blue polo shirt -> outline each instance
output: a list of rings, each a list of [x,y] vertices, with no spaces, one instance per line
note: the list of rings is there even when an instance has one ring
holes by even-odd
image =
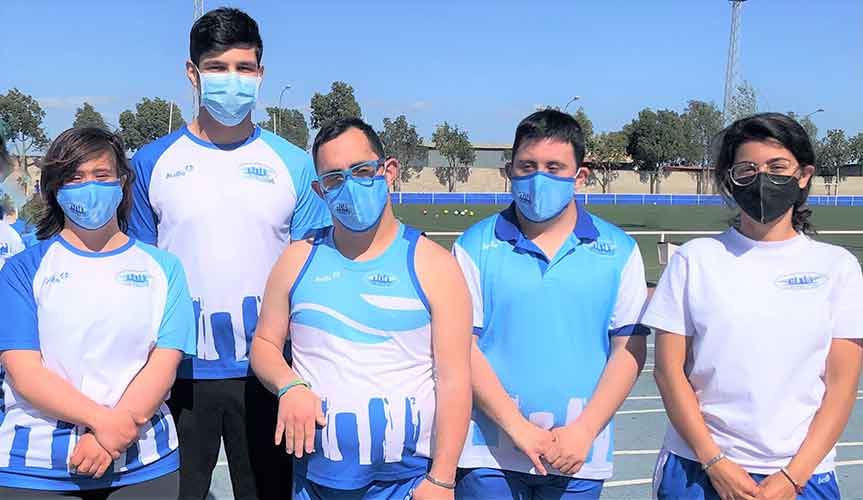
[[[577,418],[592,396],[606,366],[613,336],[646,335],[650,330],[639,323],[647,297],[643,263],[636,241],[621,229],[591,214],[577,203],[577,221],[572,233],[554,256],[548,256],[522,233],[518,226],[514,205],[468,229],[454,244],[453,251],[464,273],[472,296],[474,333],[478,336],[478,344],[505,388],[526,418],[544,428],[563,426]],[[510,438],[479,409],[475,408],[460,466],[465,468],[486,467],[536,474],[529,458],[517,449]],[[612,421],[596,438],[587,462],[574,477],[589,479],[606,479],[612,476],[613,426]],[[563,474],[550,468],[549,473]]]

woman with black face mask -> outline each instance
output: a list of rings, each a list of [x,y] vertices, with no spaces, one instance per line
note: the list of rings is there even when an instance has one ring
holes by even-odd
[[[854,405],[863,357],[863,309],[857,304],[863,292],[863,277],[858,259],[843,248],[811,240],[806,203],[814,172],[815,155],[808,135],[796,121],[782,114],[764,113],[739,120],[722,132],[714,179],[727,199],[740,209],[739,223],[718,236],[693,240],[673,254],[641,323],[657,328],[655,377],[671,422],[656,468],[654,490],[659,499],[840,498],[834,468],[835,447]]]

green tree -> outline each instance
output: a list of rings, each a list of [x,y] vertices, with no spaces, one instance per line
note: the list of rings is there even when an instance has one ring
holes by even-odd
[[[641,182],[650,182],[650,193],[659,193],[662,180],[669,175],[664,168],[682,160],[681,152],[686,148],[686,133],[679,114],[671,110],[660,110],[655,112],[648,108],[641,111],[636,119],[624,127],[624,131],[627,135],[627,144],[626,151],[636,163]]]
[[[582,129],[586,150],[589,152],[593,150],[596,145],[594,141],[595,137],[594,135],[592,122],[582,107],[579,107],[576,112],[572,114],[573,118],[578,122]]]
[[[700,167],[696,173],[692,174],[696,182],[696,192],[704,195],[708,183],[709,173],[709,168],[712,162],[714,142],[722,129],[722,112],[712,103],[691,99],[681,117],[685,135],[685,144],[682,151],[685,160]]]
[[[72,127],[96,127],[104,130],[108,130],[108,127],[102,115],[89,103],[85,102],[82,107],[77,109],[74,122]]]
[[[122,112],[119,118],[120,134],[124,141],[126,147],[130,150],[135,151],[147,144],[169,133],[168,127],[170,120],[171,126],[170,133],[186,125],[178,106],[161,98],[157,97],[152,99],[144,98],[136,104],[136,111],[127,110]],[[173,106],[173,113],[171,114],[171,106]]]
[[[361,109],[354,96],[354,91],[353,87],[344,82],[337,81],[332,83],[330,92],[326,94],[315,93],[311,100],[311,124],[313,129],[320,129],[325,123],[338,118],[354,117],[361,118]]]
[[[857,133],[857,135],[850,139],[849,143],[850,143],[849,147],[851,154],[852,159],[851,161],[856,164],[863,164],[863,132]]]
[[[599,184],[603,193],[608,193],[612,184],[619,176],[618,167],[627,160],[626,146],[628,138],[623,131],[598,134],[593,141],[594,146],[591,153],[591,182]]]
[[[384,131],[378,132],[387,155],[392,156],[399,160],[401,166],[399,178],[395,181],[395,190],[400,191],[402,182],[407,182],[420,174],[423,168],[421,162],[426,158],[427,152],[422,145],[423,138],[417,133],[415,125],[409,123],[404,115],[399,115],[394,121],[389,118],[383,118]]]
[[[451,126],[446,122],[438,126],[432,137],[432,143],[448,165],[435,168],[434,173],[440,183],[448,188],[448,192],[454,192],[456,182],[466,182],[469,178],[471,170],[467,167],[475,161],[476,155],[466,131],[461,130],[456,126]]]
[[[811,114],[801,117],[793,111],[786,114],[797,121],[798,121],[807,133],[813,145],[816,145],[818,138],[818,129],[817,127],[811,118]]]
[[[844,131],[840,129],[829,129],[823,139],[818,141],[816,159],[818,173],[824,177],[826,186],[833,184],[838,187],[839,181],[843,178],[841,168],[854,160],[854,154],[851,141],[848,140]]]
[[[17,88],[13,88],[5,94],[0,96],[0,120],[6,124],[6,134],[5,139],[13,144],[17,159],[20,172],[19,185],[23,187],[23,191],[26,196],[32,180],[29,169],[34,165],[28,154],[33,148],[46,147],[49,142],[42,124],[45,113],[37,101],[31,96],[20,92]],[[9,174],[8,169],[4,175],[0,175],[4,180]]]
[[[756,114],[758,109],[756,93],[754,88],[749,81],[745,81],[738,85],[730,101],[729,109],[726,110],[726,118],[728,123]]]
[[[10,195],[6,193],[0,193],[0,213],[2,213],[2,216],[0,216],[0,221],[2,221],[6,214],[10,213],[13,208],[14,210],[14,202]]]
[[[0,118],[0,184],[4,181],[12,171],[12,164],[10,160],[6,145],[6,138],[8,134],[8,128],[4,121]]]
[[[304,150],[308,147],[309,133],[309,129],[304,116],[299,110],[273,107],[267,107],[266,111],[268,115],[268,119],[257,124],[261,127],[270,130],[297,146]]]
[[[21,208],[18,214],[18,217],[23,220],[29,225],[36,226],[45,208],[44,202],[40,194],[33,194]]]

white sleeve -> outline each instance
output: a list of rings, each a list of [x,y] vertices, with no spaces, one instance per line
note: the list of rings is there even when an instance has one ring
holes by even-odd
[[[466,280],[471,297],[473,312],[473,330],[475,334],[480,334],[484,326],[483,301],[483,297],[480,272],[478,267],[469,253],[457,241],[453,246],[452,250]]]
[[[696,333],[691,319],[687,295],[688,291],[688,284],[689,262],[681,251],[677,251],[671,257],[649,302],[642,320],[642,324],[661,330],[690,337]]]
[[[646,281],[642,257],[637,243],[633,249],[622,271],[616,300],[609,328],[609,334],[613,336],[642,335],[650,334],[649,330],[641,325],[641,320],[647,300],[647,294]]]
[[[860,264],[856,258],[849,254],[840,266],[839,273],[829,295],[832,329],[832,338],[839,338],[858,339],[863,338],[863,306],[861,306],[861,297],[863,297],[863,275]]]

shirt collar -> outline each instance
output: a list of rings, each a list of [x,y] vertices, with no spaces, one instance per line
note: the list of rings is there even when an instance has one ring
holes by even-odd
[[[521,240],[525,239],[524,235],[518,225],[515,202],[500,213],[495,225],[495,236],[502,241],[507,241],[514,244],[518,244]],[[599,232],[595,225],[589,212],[582,205],[576,198],[577,220],[573,232],[574,236],[582,242],[589,242],[597,240],[599,236]]]

